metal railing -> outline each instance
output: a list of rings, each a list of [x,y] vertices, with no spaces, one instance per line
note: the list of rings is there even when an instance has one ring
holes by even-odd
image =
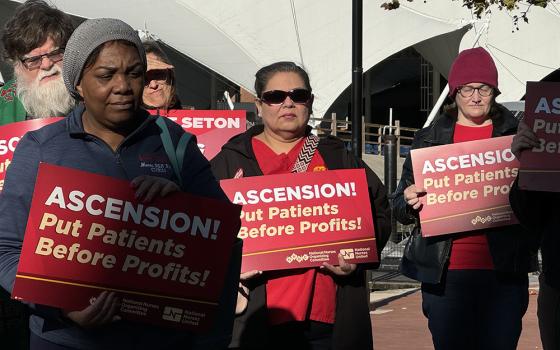
[[[414,138],[414,134],[418,129],[414,128],[402,127],[399,120],[396,120],[393,126],[374,123],[366,123],[362,116],[362,153],[367,154],[383,154],[383,142],[382,138],[385,130],[389,129],[389,132],[397,136],[397,146],[398,156],[406,156]],[[332,113],[331,118],[310,118],[310,120],[316,124],[315,129],[318,135],[331,135],[336,136],[347,143],[351,142],[352,121],[346,120],[340,120],[336,118],[336,113]]]
[[[385,155],[383,135],[392,134],[396,136],[397,145],[396,149],[398,157],[403,157],[408,154],[414,138],[414,133],[419,130],[415,128],[402,127],[399,120],[395,120],[394,125],[387,125],[372,123],[366,123],[362,117],[362,154],[372,154]],[[390,239],[381,254],[381,268],[385,270],[394,271],[398,270],[398,265],[403,255],[405,245],[412,232],[413,225],[402,225],[398,222],[391,235]],[[336,136],[344,141],[349,145],[351,141],[352,122],[347,120],[338,120],[334,112],[330,118],[311,118],[311,120],[316,126],[314,128],[319,136],[324,135],[331,135]]]

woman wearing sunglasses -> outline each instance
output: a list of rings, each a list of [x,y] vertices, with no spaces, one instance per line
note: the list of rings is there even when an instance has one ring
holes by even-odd
[[[402,273],[422,283],[422,307],[436,350],[488,349],[515,350],[522,327],[522,319],[528,306],[528,272],[536,269],[536,240],[519,225],[513,225],[426,238],[420,236],[421,227],[417,225],[413,235],[407,244],[401,266]],[[428,127],[416,133],[412,149],[455,143],[479,140],[514,134],[517,128],[518,120],[505,108],[495,102],[498,91],[498,74],[494,61],[488,52],[482,48],[464,50],[454,62],[449,73],[450,96],[455,102]],[[426,194],[426,190],[415,184],[410,155],[404,163],[400,183],[395,193],[394,212],[398,220],[404,224],[418,223],[418,212],[423,209],[420,198]]]
[[[176,92],[176,82],[174,72],[174,67],[165,53],[155,41],[144,41],[143,45],[146,52],[147,62],[147,71],[145,77],[145,83],[142,98],[144,108],[149,109],[161,109],[165,110],[182,108]]]
[[[248,349],[372,349],[371,324],[368,309],[368,294],[365,286],[364,267],[348,263],[339,255],[339,264],[335,266],[326,264],[320,268],[261,272],[252,271],[242,274],[233,340],[230,347]],[[369,186],[378,250],[381,251],[390,234],[390,212],[385,188],[376,175],[360,160],[355,158],[347,151],[343,142],[335,137],[318,138],[310,133],[312,129],[307,125],[312,110],[313,96],[308,75],[303,69],[291,62],[278,62],[260,69],[256,74],[255,89],[257,96],[256,107],[264,125],[254,126],[246,132],[231,139],[211,162],[216,177],[221,179],[289,173],[303,170],[297,166],[302,152],[307,153],[306,171],[323,171],[328,169],[365,168]]]

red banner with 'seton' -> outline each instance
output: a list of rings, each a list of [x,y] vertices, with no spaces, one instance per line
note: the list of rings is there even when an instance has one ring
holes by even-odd
[[[220,152],[222,146],[232,137],[245,131],[246,129],[246,111],[242,110],[169,110],[165,112],[161,110],[149,110],[149,113],[153,115],[160,113],[160,115],[168,118],[181,125],[184,130],[193,134],[197,137],[198,146],[207,159],[211,159]]]
[[[240,207],[229,202],[178,193],[146,203],[138,202],[128,181],[121,180],[58,166],[42,163],[39,170],[12,297],[16,299],[72,310],[83,310],[104,290],[116,292],[122,300],[119,314],[124,318],[166,326],[201,331],[211,326],[221,293],[240,214]]]
[[[338,253],[342,255],[348,262],[355,263],[377,262],[376,242],[365,172],[362,168],[319,172],[274,175],[225,180],[221,180],[221,186],[233,203],[244,205],[241,215],[242,226],[237,237],[243,239],[243,250],[242,271],[259,270],[273,270],[320,266],[325,262],[338,265]]]

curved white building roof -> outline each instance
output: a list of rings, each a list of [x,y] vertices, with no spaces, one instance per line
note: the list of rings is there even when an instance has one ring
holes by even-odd
[[[302,63],[310,74],[316,97],[314,111],[319,117],[351,82],[351,1],[329,0],[236,0],[227,2],[218,0],[50,0],[59,8],[71,14],[87,18],[102,17],[114,17],[122,19],[137,29],[147,30],[171,46],[250,91],[253,91],[254,74],[260,67],[279,60],[290,60]],[[467,48],[476,45],[485,47],[494,57],[498,66],[501,100],[516,100],[523,96],[526,80],[539,80],[560,66],[560,14],[553,3],[546,9],[533,7],[529,14],[530,24],[520,23],[518,31],[513,28],[510,14],[493,7],[493,13],[478,21],[459,1],[441,0],[402,2],[399,10],[387,11],[380,8],[381,0],[365,0],[363,10],[363,66],[364,72],[389,56],[409,46],[424,42],[416,47],[427,58],[445,75],[456,53],[448,40],[461,40],[460,47]],[[472,25],[462,38],[463,31],[428,41],[428,39]],[[473,43],[476,32],[487,23],[478,43]]]

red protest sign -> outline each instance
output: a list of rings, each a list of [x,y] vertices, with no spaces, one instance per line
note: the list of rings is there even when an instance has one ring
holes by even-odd
[[[197,136],[198,145],[203,154],[210,160],[220,151],[222,146],[232,137],[245,131],[246,129],[246,112],[243,110],[169,110],[165,113],[163,110],[159,110],[159,114],[174,121],[181,126],[184,130]],[[158,110],[147,110],[150,114],[157,115]]]
[[[16,299],[73,310],[82,310],[104,290],[115,291],[122,299],[120,314],[123,318],[162,325],[203,331],[211,325],[223,285],[241,207],[227,202],[179,193],[146,204],[135,201],[130,182],[44,163],[40,165],[12,297]]]
[[[356,263],[376,262],[377,258],[374,229],[364,169],[351,169],[308,173],[274,175],[225,180],[220,181],[222,188],[234,203],[244,205],[241,215],[242,225],[238,237],[243,239],[243,250],[242,271],[259,270],[273,270],[320,266],[324,262],[338,264],[337,254],[341,253],[349,262]]]
[[[427,237],[459,232],[463,232],[507,225],[518,223],[509,205],[509,191],[518,171],[518,163],[510,149],[512,135],[503,137],[411,150],[411,156],[415,185],[427,189],[427,194],[420,198],[423,206],[419,213],[423,236]]]
[[[3,191],[4,180],[7,169],[11,162],[17,144],[21,138],[26,132],[35,130],[62,119],[59,117],[55,117],[51,118],[42,118],[13,123],[6,125],[0,127],[0,191]]]
[[[530,190],[560,192],[560,82],[527,82],[524,122],[531,128],[538,138],[540,145],[535,148],[524,151],[521,156],[519,183],[520,188]]]

